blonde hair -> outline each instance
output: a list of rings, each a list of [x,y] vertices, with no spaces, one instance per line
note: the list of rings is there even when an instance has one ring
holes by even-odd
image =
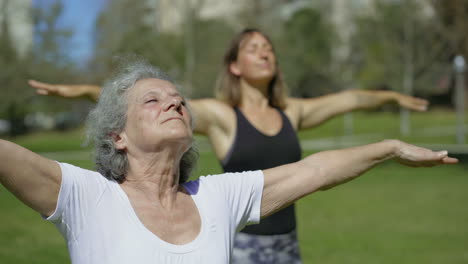
[[[219,75],[216,83],[215,94],[216,98],[225,102],[233,107],[238,107],[241,101],[240,77],[233,74],[230,70],[230,65],[237,60],[241,43],[245,40],[249,38],[255,33],[260,34],[266,38],[271,45],[271,40],[264,33],[257,29],[247,28],[236,35],[231,41],[230,45],[226,51],[223,62],[223,68]],[[268,100],[270,105],[277,108],[284,109],[286,106],[287,88],[284,81],[277,61],[276,63],[276,72],[269,84],[268,89]]]

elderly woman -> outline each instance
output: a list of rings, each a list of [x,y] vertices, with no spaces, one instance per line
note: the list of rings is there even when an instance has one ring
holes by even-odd
[[[457,163],[456,159],[450,158],[446,151],[436,152],[394,140],[390,140],[354,148],[317,153],[297,162],[266,170],[202,177],[195,181],[186,182],[196,156],[192,149],[192,119],[184,100],[170,80],[157,69],[143,62],[137,62],[129,65],[104,86],[98,105],[91,113],[88,124],[90,138],[95,142],[97,172],[87,170],[46,159],[10,142],[0,140],[0,182],[23,202],[55,224],[66,240],[73,263],[230,263],[235,232],[289,205],[300,198],[319,190],[324,190],[353,179],[384,160],[393,159],[410,166],[428,166]]]

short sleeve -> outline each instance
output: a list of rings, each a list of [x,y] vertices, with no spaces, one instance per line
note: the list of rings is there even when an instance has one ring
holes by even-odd
[[[238,231],[249,224],[254,224],[260,222],[261,200],[263,191],[264,179],[263,171],[252,171],[236,173],[228,173],[200,178],[201,181],[205,181],[224,199],[225,203],[229,208],[232,215],[231,216],[235,223]]]
[[[84,225],[87,213],[92,205],[96,203],[105,188],[105,182],[109,181],[100,174],[96,172],[84,169],[65,163],[59,163],[62,174],[62,180],[57,202],[57,206],[52,215],[46,218],[46,220],[53,222],[58,228],[61,233],[70,241],[76,239],[77,235]]]

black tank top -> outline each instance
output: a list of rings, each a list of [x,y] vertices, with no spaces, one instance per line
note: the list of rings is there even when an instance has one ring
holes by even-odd
[[[276,135],[272,136],[267,136],[256,129],[246,118],[238,108],[234,108],[237,119],[237,127],[234,141],[226,157],[222,162],[222,166],[225,172],[239,172],[253,170],[262,170],[290,163],[295,162],[301,159],[301,150],[297,136],[288,118],[282,111],[278,109],[282,119],[282,127]],[[260,224],[252,225],[246,227],[241,232],[260,235],[269,235],[289,233],[296,228],[295,213],[294,204],[268,217],[261,220]]]

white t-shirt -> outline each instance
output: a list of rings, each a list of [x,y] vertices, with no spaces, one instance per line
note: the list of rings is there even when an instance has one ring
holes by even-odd
[[[199,234],[193,241],[183,245],[174,245],[160,239],[143,225],[134,211],[126,194],[117,182],[108,180],[96,172],[79,168],[69,164],[60,163],[62,174],[62,181],[56,211],[47,219],[55,224],[66,240],[72,263],[76,264],[87,263],[111,264],[130,263],[144,264],[165,263],[197,263],[212,264],[229,263],[233,244],[233,240],[235,233],[247,224],[259,222],[260,216],[260,210],[263,187],[263,173],[259,171],[239,173],[229,173],[201,178],[184,184],[185,188],[191,195],[198,209],[201,219],[201,230]]]

